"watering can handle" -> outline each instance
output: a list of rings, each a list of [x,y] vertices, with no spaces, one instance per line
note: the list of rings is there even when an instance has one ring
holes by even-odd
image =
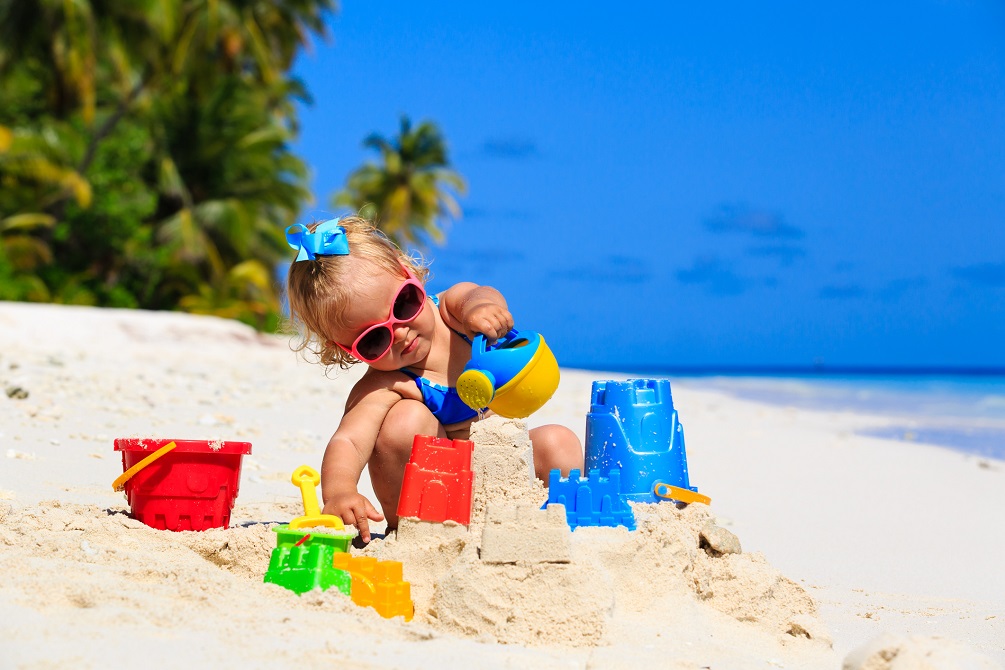
[[[490,346],[495,347],[499,347],[499,342],[510,341],[518,337],[519,333],[515,328],[510,330],[507,334],[497,340],[495,344],[491,345],[488,344],[488,340],[484,334],[478,334],[472,341],[472,350],[477,353],[481,354],[485,353]]]

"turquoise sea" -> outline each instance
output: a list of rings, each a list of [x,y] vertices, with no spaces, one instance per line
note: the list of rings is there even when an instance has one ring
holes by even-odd
[[[777,405],[833,411],[851,411],[889,416],[891,425],[863,432],[876,437],[937,445],[983,457],[1005,460],[1005,375],[831,375],[813,374],[797,375],[741,376],[708,374],[691,376],[670,376],[675,380],[694,387],[715,389],[738,397]]]

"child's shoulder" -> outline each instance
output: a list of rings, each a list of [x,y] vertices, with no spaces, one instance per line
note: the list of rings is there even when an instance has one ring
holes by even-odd
[[[350,393],[350,399],[359,399],[371,394],[392,392],[404,398],[421,399],[421,395],[413,380],[399,370],[383,371],[369,368],[354,385]]]

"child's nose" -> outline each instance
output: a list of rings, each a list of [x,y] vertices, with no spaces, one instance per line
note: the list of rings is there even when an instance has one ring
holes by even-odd
[[[401,341],[407,336],[408,330],[408,324],[399,324],[394,327],[393,331],[394,341]]]

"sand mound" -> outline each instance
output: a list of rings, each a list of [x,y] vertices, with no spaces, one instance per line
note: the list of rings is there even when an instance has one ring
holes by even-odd
[[[849,654],[843,664],[843,670],[991,670],[1001,667],[990,659],[955,641],[935,637],[913,636],[901,636],[885,633],[872,640]]]
[[[714,521],[708,508],[697,504],[680,510],[671,504],[635,506],[639,530],[631,533],[622,528],[582,528],[572,533],[557,510],[540,510],[547,493],[530,474],[527,434],[523,424],[491,417],[475,426],[475,519],[470,527],[403,519],[398,532],[372,543],[361,553],[404,562],[405,578],[410,581],[417,614],[412,622],[382,620],[374,611],[357,607],[335,590],[298,596],[262,580],[275,539],[271,524],[257,523],[199,533],[173,533],[151,529],[130,518],[124,509],[46,501],[29,507],[0,501],[0,546],[14,603],[42,612],[50,622],[89,622],[94,631],[115,620],[126,638],[136,626],[165,631],[203,630],[244,640],[236,658],[266,654],[279,659],[327,658],[335,641],[368,635],[399,642],[447,637],[484,643],[586,650],[603,667],[618,667],[618,657],[604,658],[602,651],[642,631],[654,639],[671,629],[696,642],[695,648],[673,647],[682,659],[708,653],[708,639],[731,639],[739,645],[714,652],[739,663],[769,656],[816,659],[829,651],[810,596],[755,554],[723,554],[703,546],[702,533]],[[288,631],[296,623],[299,655],[270,631]],[[346,657],[366,659],[359,649]]]
[[[172,533],[154,530],[130,518],[125,511],[45,500],[37,505],[20,509],[9,503],[0,503],[0,542],[5,558],[5,571],[17,573],[25,601],[43,609],[69,606],[85,609],[111,604],[142,612],[164,608],[166,620],[194,602],[198,609],[232,611],[234,593],[240,593],[246,599],[271,601],[278,605],[300,607],[306,603],[288,602],[286,590],[261,582],[275,538],[268,525],[262,524],[201,532]],[[349,611],[351,607],[334,598],[325,597],[326,607]]]

